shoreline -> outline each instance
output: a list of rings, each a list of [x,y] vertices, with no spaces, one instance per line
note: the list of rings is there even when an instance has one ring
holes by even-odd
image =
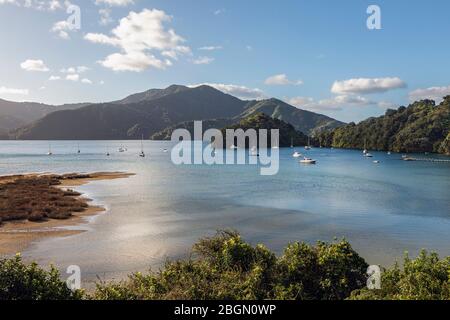
[[[86,224],[87,218],[95,216],[107,210],[101,206],[90,205],[91,199],[85,198],[81,193],[70,197],[86,205],[82,212],[74,211],[70,212],[70,216],[64,219],[57,219],[47,218],[40,221],[30,221],[26,219],[4,221],[0,222],[0,257],[13,255],[22,252],[35,242],[49,238],[56,237],[67,237],[85,232],[88,230],[71,230],[66,228],[79,226]],[[42,174],[34,174],[0,176],[0,186],[10,183],[13,183],[19,179],[36,179],[50,177],[58,177],[60,184],[52,187],[65,191],[70,190],[70,188],[81,186],[94,181],[110,180],[127,178],[134,175],[133,173],[115,172],[99,172],[88,174],[78,174],[56,175],[48,173]],[[28,189],[33,188],[32,184]]]

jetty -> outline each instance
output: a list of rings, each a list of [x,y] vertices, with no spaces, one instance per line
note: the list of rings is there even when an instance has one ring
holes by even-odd
[[[405,157],[401,160],[406,161],[416,161],[433,162],[441,162],[450,163],[450,159],[445,159],[427,158],[421,158],[409,157]]]

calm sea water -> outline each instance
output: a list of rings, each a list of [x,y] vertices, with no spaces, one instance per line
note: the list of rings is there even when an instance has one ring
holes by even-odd
[[[49,142],[0,142],[0,175],[35,172],[67,173],[72,172],[121,171],[136,173],[132,178],[107,181],[97,181],[78,188],[97,203],[106,206],[107,212],[91,219],[82,227],[89,231],[66,238],[54,238],[34,243],[23,255],[28,259],[33,259],[43,264],[55,263],[60,266],[80,265],[85,280],[121,278],[132,271],[142,271],[160,266],[166,259],[185,257],[193,243],[200,237],[214,234],[216,229],[235,228],[251,243],[263,243],[279,253],[289,241],[306,241],[312,243],[318,240],[331,241],[335,238],[347,238],[369,263],[387,265],[401,259],[405,250],[415,255],[422,247],[434,250],[443,255],[450,255],[450,163],[414,162],[401,161],[401,155],[372,152],[380,164],[376,165],[369,159],[362,158],[361,151],[320,149],[311,150],[306,153],[318,161],[317,166],[302,166],[292,157],[293,149],[280,149],[280,173],[275,176],[260,176],[258,166],[174,166],[168,153],[161,151],[172,146],[170,142],[145,142],[146,158],[139,158],[140,141],[98,141],[80,142],[81,155],[76,155],[77,142],[51,142],[53,157],[47,156]],[[129,150],[125,153],[116,152],[124,144]],[[111,152],[111,157],[105,157],[107,151]]]

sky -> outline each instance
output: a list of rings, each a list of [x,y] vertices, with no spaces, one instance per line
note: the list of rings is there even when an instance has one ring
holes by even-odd
[[[270,1],[266,0],[45,0],[0,0],[0,98],[15,101],[33,101],[52,104],[113,101],[134,93],[175,84],[192,86],[207,84],[244,99],[278,98],[300,108],[328,115],[344,122],[360,121],[368,117],[382,115],[388,109],[426,98],[438,100],[450,93],[450,44],[448,40],[450,33],[450,2],[446,0],[421,1],[303,0]]]

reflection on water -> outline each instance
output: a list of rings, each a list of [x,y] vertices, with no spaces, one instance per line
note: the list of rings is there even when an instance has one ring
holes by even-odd
[[[0,175],[30,172],[74,172],[119,171],[133,172],[137,175],[127,179],[94,182],[78,188],[97,203],[107,206],[108,211],[94,218],[86,227],[89,231],[75,236],[41,241],[31,247],[23,254],[44,264],[52,262],[60,266],[79,265],[86,280],[95,279],[97,275],[107,279],[121,277],[133,271],[141,271],[160,265],[165,259],[186,256],[191,245],[200,237],[213,234],[215,230],[222,228],[236,228],[252,243],[262,242],[278,252],[289,242],[297,240],[312,242],[319,240],[331,241],[336,237],[346,237],[369,263],[388,265],[401,258],[405,250],[413,254],[422,248],[434,249],[443,255],[450,255],[450,163],[406,162],[400,161],[401,155],[372,152],[380,162],[377,166],[358,151],[319,149],[308,150],[308,155],[318,160],[318,166],[302,166],[292,157],[293,149],[280,149],[280,173],[275,176],[260,176],[258,166],[174,166],[170,160],[170,153],[164,153],[162,149],[171,147],[170,142],[145,142],[146,158],[139,158],[140,141],[109,142],[99,141],[80,142],[81,154],[77,156],[78,142],[51,142],[53,157],[47,157],[49,142],[0,142]],[[117,151],[122,144],[129,150],[123,154]],[[112,156],[105,157],[108,150]]]

